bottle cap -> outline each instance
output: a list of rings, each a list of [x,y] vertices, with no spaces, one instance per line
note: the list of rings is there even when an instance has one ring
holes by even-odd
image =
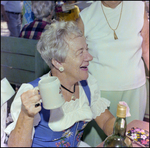
[[[126,118],[126,106],[119,104],[118,103],[117,110],[117,115],[116,113],[117,117],[123,118]]]

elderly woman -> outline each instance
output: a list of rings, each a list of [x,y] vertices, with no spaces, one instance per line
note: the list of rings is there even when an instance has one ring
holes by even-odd
[[[54,76],[58,77],[61,83],[65,87],[62,87],[62,93],[65,99],[65,103],[61,106],[64,113],[63,121],[59,122],[58,120],[55,127],[51,128],[48,126],[51,124],[50,121],[54,123],[56,122],[51,120],[51,110],[45,110],[42,105],[35,107],[35,103],[36,104],[40,102],[40,96],[37,90],[32,88],[34,87],[30,84],[22,84],[12,104],[11,109],[11,113],[14,121],[5,131],[8,135],[10,134],[8,141],[8,146],[23,147],[31,146],[34,147],[42,147],[69,146],[74,147],[81,146],[82,143],[80,139],[82,135],[84,128],[88,122],[94,119],[97,123],[99,127],[103,129],[106,134],[108,135],[112,134],[115,117],[111,114],[107,108],[110,104],[110,102],[104,98],[101,98],[98,87],[97,82],[88,72],[88,68],[89,62],[93,59],[88,50],[88,46],[86,43],[85,38],[75,23],[71,21],[67,22],[62,21],[58,22],[52,23],[48,30],[43,33],[37,45],[37,48],[40,53],[42,57],[51,69],[51,71],[40,78],[42,79],[48,77]],[[86,90],[84,90],[84,86],[80,85],[82,80],[86,80],[84,85],[86,86]],[[57,130],[59,125],[60,132]],[[75,96],[71,99],[73,94]]]
[[[40,37],[43,31],[45,31],[51,23],[53,18],[55,14],[55,2],[53,1],[32,1],[32,10],[35,17],[34,21],[30,22],[30,23],[25,25],[22,29],[20,33],[19,37],[30,39],[33,39],[38,40]]]

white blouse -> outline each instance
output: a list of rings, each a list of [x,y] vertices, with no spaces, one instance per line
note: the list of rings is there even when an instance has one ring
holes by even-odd
[[[71,100],[70,102],[65,102],[60,108],[54,109],[50,111],[50,117],[48,125],[54,131],[61,131],[66,129],[72,126],[75,122],[82,121],[86,121],[88,122],[95,118],[105,111],[110,104],[110,103],[111,102],[106,99],[101,97],[101,95],[97,82],[94,77],[90,74],[87,80],[87,82],[91,92],[91,106],[89,106],[89,102],[83,88],[79,81],[79,99],[74,100],[76,101]],[[27,91],[28,90],[33,89],[32,85],[28,83],[23,83],[17,93],[11,106],[11,114],[13,121],[5,130],[5,133],[10,134],[11,132],[15,127],[19,114],[21,110],[21,99],[20,97],[22,93]],[[34,126],[38,125],[38,124],[41,119],[39,113],[34,117]],[[50,72],[40,77],[42,79],[50,76]],[[35,131],[33,126],[32,138],[33,136]]]

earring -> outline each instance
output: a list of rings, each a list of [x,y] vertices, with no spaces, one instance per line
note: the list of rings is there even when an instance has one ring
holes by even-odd
[[[63,66],[62,68],[61,66],[59,69],[60,72],[63,72],[64,70]]]

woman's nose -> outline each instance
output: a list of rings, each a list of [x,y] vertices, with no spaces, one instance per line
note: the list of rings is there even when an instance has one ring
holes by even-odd
[[[85,55],[85,60],[88,61],[92,61],[93,60],[93,56],[87,51]]]

